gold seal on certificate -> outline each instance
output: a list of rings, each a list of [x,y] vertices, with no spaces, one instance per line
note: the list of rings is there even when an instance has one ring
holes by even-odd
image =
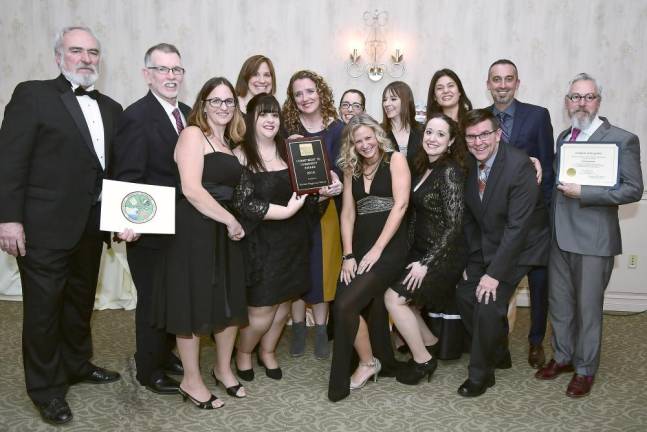
[[[320,188],[331,184],[330,169],[330,163],[322,137],[313,137],[291,139],[287,141],[287,151],[289,171],[293,189],[298,195],[317,192]]]
[[[573,183],[581,185],[594,186],[614,186],[618,180],[618,145],[614,143],[578,142],[566,142],[560,146],[560,163],[558,181],[562,183]]]
[[[130,228],[136,233],[175,234],[175,188],[160,186],[108,180],[103,180],[100,225],[101,231],[121,232],[126,228]]]

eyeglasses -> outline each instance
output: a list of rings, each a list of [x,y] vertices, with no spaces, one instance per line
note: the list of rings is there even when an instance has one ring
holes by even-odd
[[[228,108],[234,107],[235,105],[235,99],[231,98],[224,99],[224,100],[217,97],[212,98],[203,100],[208,103],[212,108],[217,108],[222,107],[223,103]]]
[[[362,110],[363,106],[359,103],[355,103],[343,102],[339,105],[341,109],[350,110],[358,112]]]
[[[171,68],[163,66],[149,66],[151,67],[147,67],[147,69],[154,70],[159,73],[165,75],[171,72],[175,75],[184,75],[185,71],[185,69],[181,67],[177,66]]]
[[[480,133],[482,134],[476,135],[465,135],[465,138],[466,142],[471,143],[475,142],[478,138],[479,141],[484,141],[488,139],[492,134],[496,132],[496,128],[495,130],[487,131]]]
[[[574,94],[566,95],[566,98],[575,103],[579,103],[581,100],[585,100],[587,103],[595,100],[599,98],[599,95],[593,94],[594,93],[589,93],[585,95],[581,95],[576,93]]]

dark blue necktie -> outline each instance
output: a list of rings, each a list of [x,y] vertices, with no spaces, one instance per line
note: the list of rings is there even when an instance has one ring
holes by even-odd
[[[502,131],[503,139],[505,142],[509,142],[510,134],[509,123],[505,122],[509,117],[508,113],[503,112],[499,112],[497,115],[500,125]]]

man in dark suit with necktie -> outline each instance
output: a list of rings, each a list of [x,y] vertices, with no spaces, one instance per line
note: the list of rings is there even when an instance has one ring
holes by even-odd
[[[118,124],[114,146],[111,178],[122,181],[175,187],[177,182],[173,155],[178,136],[184,127],[190,108],[177,100],[185,72],[178,49],[171,44],[161,43],[147,50],[144,60],[143,76],[149,88],[147,95],[130,105],[124,112]],[[177,394],[179,383],[166,373],[181,374],[183,370],[180,361],[171,351],[174,345],[175,337],[166,333],[163,329],[156,329],[151,325],[152,307],[155,275],[170,236],[166,235],[145,234],[133,242],[128,243],[127,258],[138,296],[136,315],[136,377],[140,384],[157,394]]]
[[[571,81],[564,103],[573,126],[558,135],[558,167],[560,162],[560,149],[565,141],[581,143],[615,143],[618,147],[618,167],[617,184],[613,186],[594,186],[558,182],[554,190],[552,209],[552,237],[549,266],[549,314],[553,330],[553,359],[535,374],[537,379],[550,380],[565,372],[574,372],[565,394],[570,397],[582,397],[589,394],[600,362],[604,294],[610,279],[614,264],[614,256],[622,253],[621,235],[618,216],[618,206],[641,200],[643,192],[639,139],[636,135],[613,125],[604,117],[597,116],[603,94],[599,85],[592,76],[582,72]]]
[[[89,28],[82,27],[65,27],[56,37],[54,51],[61,75],[54,80],[22,82],[16,87],[4,114],[0,137],[0,249],[17,257],[23,293],[23,358],[27,392],[45,421],[57,425],[72,420],[72,413],[65,399],[69,386],[77,382],[104,383],[119,380],[119,374],[93,365],[90,320],[93,308],[103,241],[99,228],[100,203],[102,180],[111,161],[109,157],[115,122],[122,110],[118,103],[94,90],[100,59],[100,44]]]
[[[521,102],[514,98],[520,84],[517,67],[511,60],[501,59],[494,62],[488,70],[487,87],[491,94],[494,102],[489,108],[499,120],[502,132],[502,141],[526,152],[528,156],[536,158],[541,165],[542,175],[541,190],[547,208],[549,208],[554,180],[553,164],[554,158],[554,142],[550,114],[546,108]],[[528,336],[529,347],[528,362],[531,367],[539,368],[546,362],[542,343],[546,332],[548,308],[548,285],[547,270],[545,266],[536,266],[528,274],[528,280],[530,295],[531,324]],[[507,351],[505,356],[510,358]]]
[[[548,232],[547,213],[535,176],[535,171],[525,152],[500,143],[502,132],[496,119],[490,110],[483,109],[469,111],[463,120],[463,128],[468,149],[472,156],[467,159],[468,172],[465,189],[465,231],[469,258],[465,273],[457,288],[457,301],[465,327],[472,337],[468,378],[458,389],[459,395],[469,397],[479,396],[495,383],[494,370],[497,359],[497,351],[506,337],[505,321],[508,303],[517,285],[533,266],[546,264],[549,241]]]

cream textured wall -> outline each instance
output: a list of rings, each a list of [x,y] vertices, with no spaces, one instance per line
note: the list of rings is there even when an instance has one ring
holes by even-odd
[[[323,0],[175,0],[102,1],[58,0],[0,0],[0,73],[0,110],[7,103],[16,84],[22,80],[54,77],[57,73],[51,47],[54,34],[62,25],[83,24],[92,27],[103,44],[104,59],[98,88],[126,106],[143,95],[146,91],[140,73],[144,52],[149,46],[162,41],[176,44],[182,53],[187,72],[182,100],[190,104],[202,83],[211,76],[224,75],[234,82],[242,62],[251,54],[264,53],[274,60],[278,77],[278,98],[283,101],[288,78],[297,69],[310,68],[325,76],[337,96],[346,88],[355,87],[364,91],[369,99],[368,111],[380,118],[380,94],[389,79],[374,84],[365,77],[354,79],[346,74],[344,64],[352,47],[361,47],[366,36],[362,15],[366,10],[388,10],[390,17],[385,33],[389,41],[388,53],[398,47],[403,50],[407,67],[403,80],[410,84],[419,103],[424,104],[429,80],[434,71],[443,67],[453,68],[462,79],[467,93],[476,107],[488,105],[490,101],[485,85],[487,68],[494,59],[505,57],[517,62],[521,79],[520,100],[549,107],[556,133],[567,126],[562,108],[567,82],[576,73],[586,71],[597,77],[604,86],[604,97],[600,113],[609,117],[611,122],[634,132],[647,141],[647,82],[644,72],[647,68],[646,42],[647,1],[559,0],[529,1],[499,0],[404,0],[396,1],[374,0],[327,1]],[[647,305],[647,288],[638,281],[647,280],[647,251],[644,228],[647,214],[641,203],[622,209],[625,253],[638,253],[641,257],[637,270],[627,270],[625,255],[618,258],[611,288],[622,297],[634,296],[633,304]]]

